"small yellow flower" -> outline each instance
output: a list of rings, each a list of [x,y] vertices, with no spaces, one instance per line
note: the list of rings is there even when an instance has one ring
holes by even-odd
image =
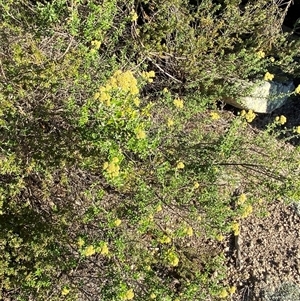
[[[249,204],[249,205],[244,206],[242,214],[242,218],[246,218],[247,217],[252,213],[253,209],[252,205]]]
[[[119,158],[117,157],[113,157],[112,159],[112,163],[116,164],[119,163]]]
[[[236,286],[231,286],[233,287],[229,287],[228,290],[229,294],[231,295],[235,293],[236,291]]]
[[[283,125],[287,122],[287,118],[283,115],[279,116],[278,115],[275,119],[275,121],[282,125]]]
[[[167,126],[170,127],[172,127],[174,125],[174,121],[172,119],[168,118],[167,122]]]
[[[64,296],[68,295],[70,291],[70,289],[65,286],[65,288],[64,286],[61,292],[61,295]]]
[[[143,70],[142,75],[142,77],[148,81],[149,83],[153,82],[153,78],[155,77],[155,73],[154,71],[144,72]]]
[[[77,242],[77,246],[78,244],[79,248],[83,248],[81,247],[85,244],[85,240],[84,242],[83,238],[80,237]]]
[[[114,222],[114,226],[118,227],[119,226],[121,225],[122,221],[120,219],[116,219]]]
[[[134,293],[133,289],[130,289],[126,291],[122,298],[124,300],[131,300],[133,299],[135,294]]]
[[[159,204],[156,208],[156,212],[158,212],[162,211],[162,206]]]
[[[300,126],[297,126],[294,130],[295,133],[300,134]]]
[[[220,115],[218,113],[214,112],[213,112],[209,114],[211,115],[210,116],[212,120],[216,120],[220,119]]]
[[[226,298],[228,295],[228,293],[226,289],[224,289],[219,293],[219,297],[222,298]]]
[[[265,56],[265,52],[260,50],[260,51],[257,52],[257,56],[260,58],[264,58]]]
[[[92,48],[98,50],[99,50],[100,46],[101,46],[101,42],[97,40],[95,40],[91,42]]]
[[[296,94],[300,94],[300,86],[299,84],[295,90],[295,92]]]
[[[89,245],[89,246],[85,248],[86,249],[82,252],[82,256],[83,255],[87,257],[94,255],[96,252],[96,251],[93,245]]]
[[[231,226],[231,227],[233,231],[235,236],[238,236],[240,233],[239,223],[235,221],[234,221]]]
[[[181,161],[180,160],[177,164],[176,168],[179,169],[184,169],[185,166],[183,162]]]
[[[109,249],[107,245],[107,243],[104,243],[101,248],[100,254],[103,255],[108,255],[109,251]]]
[[[167,259],[171,266],[178,266],[179,260],[178,256],[177,255],[174,251],[170,250],[167,253]]]
[[[195,189],[199,188],[200,184],[197,182],[195,182],[193,186],[194,190]]]
[[[93,100],[96,100],[100,98],[100,94],[101,93],[97,92],[95,93],[93,98],[95,99]]]
[[[167,94],[168,92],[169,94],[169,90],[165,87],[163,90],[163,93]]]
[[[138,20],[138,16],[136,12],[133,10],[131,12],[131,20],[132,22],[136,22]]]
[[[180,109],[182,109],[184,105],[184,103],[182,99],[178,98],[177,98],[175,99],[174,99],[173,103],[175,106],[176,107]]]
[[[155,77],[155,72],[153,70],[148,72],[148,77],[153,78]]]
[[[153,293],[151,293],[150,298],[151,299],[155,299],[156,297],[157,296]]]
[[[136,99],[135,97],[133,101],[136,107],[139,107],[140,103],[140,99],[136,97]]]
[[[275,58],[274,57],[270,57],[270,60],[271,62],[275,62]]]
[[[220,242],[224,240],[224,236],[222,234],[218,234],[216,237],[216,240]]]
[[[244,193],[242,194],[238,197],[237,204],[240,205],[244,203],[247,199],[246,193],[245,195]]]
[[[264,77],[264,80],[267,81],[272,81],[274,79],[274,75],[268,72],[267,71]]]
[[[139,139],[145,139],[146,138],[146,134],[144,130],[140,129],[137,129],[136,134],[136,138]]]
[[[256,115],[253,111],[254,110],[249,110],[247,113],[243,114],[243,110],[241,116],[244,116],[246,118],[247,122],[251,123],[254,119],[255,119]]]
[[[189,227],[187,227],[185,231],[187,235],[191,237],[192,235],[193,237],[193,229],[190,225]]]
[[[170,241],[172,241],[170,237],[166,235],[163,235],[162,238],[161,237],[158,241],[163,244],[168,244],[172,242]]]

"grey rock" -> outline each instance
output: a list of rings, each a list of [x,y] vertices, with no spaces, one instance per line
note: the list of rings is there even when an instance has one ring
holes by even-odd
[[[286,103],[290,95],[294,91],[295,87],[292,81],[280,82],[270,81],[266,81],[262,80],[254,83],[249,81],[240,81],[237,83],[237,87],[240,87],[243,92],[245,96],[241,96],[236,99],[230,98],[224,99],[225,102],[234,106],[241,109],[252,110],[258,113],[269,113],[280,107]]]

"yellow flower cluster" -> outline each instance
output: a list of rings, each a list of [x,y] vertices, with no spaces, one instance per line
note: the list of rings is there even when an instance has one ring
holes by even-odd
[[[181,161],[179,161],[176,166],[177,169],[184,169],[185,166],[183,162]]]
[[[124,294],[123,293],[122,300],[131,300],[133,299],[135,294],[134,293],[133,289],[131,289],[127,290]]]
[[[176,253],[172,250],[168,250],[167,255],[166,253],[167,257],[166,255],[168,261],[170,265],[176,267],[174,266],[178,266],[179,260],[179,259]]]
[[[193,236],[193,228],[191,226],[187,226],[184,231],[186,235],[190,237]]]
[[[265,52],[260,50],[261,51],[259,51],[256,53],[259,58],[264,58],[265,56]]]
[[[229,287],[227,291],[225,288],[221,290],[219,294],[219,298],[227,298],[229,294],[231,295],[235,293],[236,291],[236,287],[234,286],[230,287]]]
[[[237,204],[240,205],[244,204],[247,199],[247,198],[246,194],[243,193],[238,197]]]
[[[101,253],[99,254],[106,256],[104,255],[108,255],[109,251],[109,249],[107,244],[105,241],[103,244],[103,242],[96,248],[96,252]]]
[[[145,139],[146,137],[146,133],[143,129],[139,128],[137,128],[136,131],[136,138],[139,139]]]
[[[154,71],[150,71],[148,72],[142,72],[142,77],[150,83],[153,82],[153,78],[155,77],[155,73]]]
[[[213,112],[209,114],[211,115],[210,116],[212,120],[216,120],[220,119],[220,115],[218,113],[214,112]]]
[[[87,246],[82,252],[82,255],[88,257],[93,255],[97,252],[96,251],[93,245],[91,245]]]
[[[119,70],[114,73],[114,74],[107,82],[105,86],[100,86],[99,91],[95,93],[94,98],[95,100],[99,99],[100,101],[104,103],[108,106],[110,105],[111,96],[110,94],[112,90],[114,90],[118,89],[124,92],[126,92],[134,96],[136,96],[139,92],[138,84],[136,79],[133,74],[132,71],[126,71],[124,72],[120,70]],[[135,104],[139,104],[138,100],[135,99]]]
[[[117,227],[121,225],[122,221],[120,219],[116,219],[114,222],[114,226]]]
[[[300,94],[300,86],[299,84],[295,90],[295,92],[296,94]]]
[[[92,49],[99,50],[101,45],[101,42],[97,40],[93,40],[91,43]]]
[[[264,76],[264,80],[267,81],[272,81],[274,79],[274,75],[268,72],[266,72],[266,74]]]
[[[172,242],[170,241],[172,241],[170,237],[166,235],[163,235],[158,241],[162,244],[168,244]]]
[[[113,178],[118,176],[120,171],[119,160],[117,157],[113,157],[111,162],[105,162],[103,166],[103,169],[107,172],[110,177],[114,177]]]
[[[294,131],[295,133],[300,134],[300,126],[296,126],[298,127],[295,127]]]
[[[228,297],[228,293],[226,289],[222,289],[219,294],[219,298],[224,298]]]
[[[275,121],[282,125],[283,125],[287,122],[287,118],[283,115],[279,116],[278,115],[275,119]]]
[[[170,118],[168,118],[167,122],[167,126],[170,127],[172,127],[174,125],[174,121]]]
[[[130,14],[131,20],[132,22],[136,22],[138,18],[138,16],[135,10],[132,10]]]
[[[235,236],[238,236],[240,234],[240,230],[239,223],[235,221],[234,221],[231,226],[231,227],[233,231]]]
[[[193,188],[196,189],[198,189],[200,186],[201,185],[197,182],[194,182]]]
[[[220,242],[224,240],[225,237],[221,234],[219,234],[216,236],[216,240]]]
[[[241,111],[241,116],[245,117],[246,120],[248,120],[246,121],[250,123],[255,119],[256,115],[253,111],[254,110],[250,110],[247,112],[244,110]]]
[[[252,205],[248,204],[249,205],[243,206],[242,211],[242,218],[246,218],[247,217],[252,213],[253,209]]]
[[[64,286],[61,292],[61,295],[64,296],[68,295],[70,291],[70,289],[69,288],[65,286],[65,288]]]
[[[184,105],[184,103],[182,99],[178,98],[177,98],[175,99],[174,99],[173,103],[175,106],[176,107],[180,109],[182,109]]]

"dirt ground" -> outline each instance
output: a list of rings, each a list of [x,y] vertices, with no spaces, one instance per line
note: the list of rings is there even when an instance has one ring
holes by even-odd
[[[268,205],[266,217],[259,217],[252,215],[248,219],[244,220],[241,226],[241,232],[236,243],[234,236],[230,238],[225,247],[230,273],[229,279],[230,283],[237,286],[237,294],[232,296],[232,301],[300,301],[300,210],[296,210],[295,205],[288,206],[274,199],[273,203]],[[289,103],[270,114],[262,114],[257,117],[253,123],[253,126],[262,130],[277,116],[284,115],[287,119],[286,128],[291,128],[300,125],[300,98],[292,98]],[[288,142],[295,146],[300,144],[300,139],[294,139]],[[240,256],[240,264],[238,264],[237,257]]]

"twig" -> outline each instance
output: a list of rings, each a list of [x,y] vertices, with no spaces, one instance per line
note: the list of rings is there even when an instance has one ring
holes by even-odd
[[[183,82],[177,79],[167,72],[162,69],[159,65],[154,62],[153,61],[151,58],[147,57],[147,59],[149,59],[158,69],[171,78],[177,82],[178,82],[182,83]]]

